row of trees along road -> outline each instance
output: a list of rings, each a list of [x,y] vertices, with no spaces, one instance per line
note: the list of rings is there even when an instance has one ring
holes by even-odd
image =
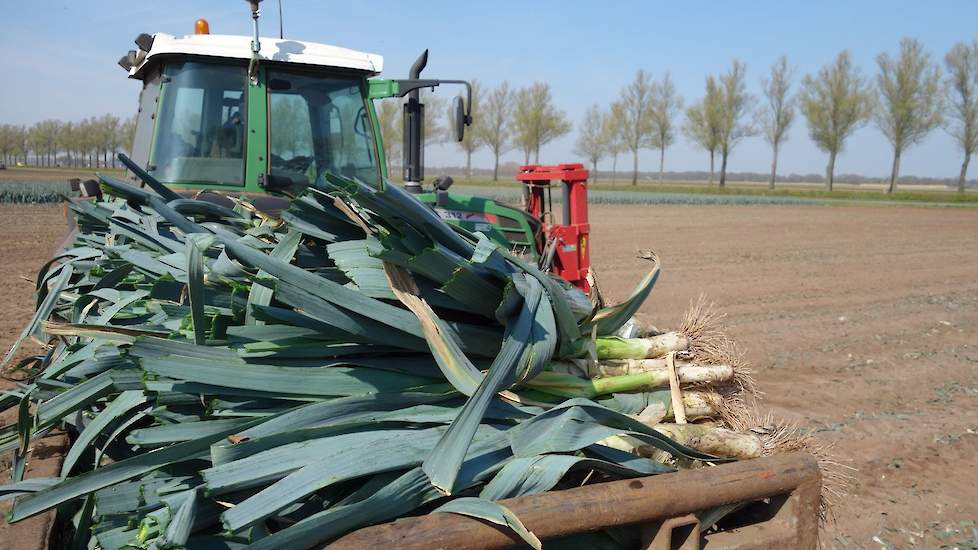
[[[21,162],[25,165],[44,166],[50,167],[58,165],[98,167],[111,165],[115,167],[115,152],[130,149],[135,128],[135,119],[124,120],[109,114],[99,117],[92,117],[76,122],[67,122],[50,119],[41,121],[29,126],[24,125],[0,124],[0,163],[11,165]]]
[[[812,142],[827,155],[825,186],[832,190],[836,160],[853,132],[873,121],[892,146],[893,158],[887,191],[896,189],[902,155],[936,129],[943,127],[954,138],[964,155],[957,187],[963,192],[970,158],[978,148],[978,42],[956,44],[944,57],[945,74],[917,40],[904,38],[896,54],[882,53],[875,58],[878,70],[874,80],[868,79],[852,62],[849,51],[842,51],[832,62],[797,81],[796,72],[785,57],[778,58],[760,80],[760,98],[748,91],[747,66],[735,60],[726,73],[706,76],[704,95],[686,107],[667,72],[658,80],[642,69],[620,92],[618,99],[605,109],[596,104],[588,107],[578,126],[574,152],[587,160],[595,171],[600,160],[611,158],[614,180],[619,155],[632,154],[632,184],[637,184],[639,151],[649,149],[659,151],[659,180],[663,179],[666,152],[681,134],[709,154],[711,185],[714,181],[715,163],[719,160],[719,186],[725,186],[728,160],[738,144],[746,138],[760,135],[772,148],[769,187],[775,186],[779,153],[799,113],[803,116]],[[540,147],[572,130],[566,114],[554,106],[548,84],[538,82],[514,91],[506,81],[489,91],[473,81],[473,126],[459,147],[466,155],[466,173],[470,174],[472,154],[485,147],[494,157],[494,180],[498,178],[499,157],[513,148],[522,152],[524,162],[538,161]],[[401,144],[400,102],[386,99],[377,106],[389,158],[397,158]],[[442,124],[443,116],[451,123],[451,115],[443,98],[426,94],[426,144],[448,141],[450,125]]]
[[[706,76],[704,96],[686,108],[681,132],[709,154],[712,185],[716,156],[720,157],[719,186],[725,186],[728,157],[742,139],[759,134],[773,147],[769,186],[774,189],[779,152],[795,119],[796,109],[804,116],[812,142],[828,156],[825,181],[827,189],[832,191],[836,158],[844,150],[845,142],[856,130],[873,120],[893,148],[893,161],[886,191],[891,192],[896,188],[902,155],[936,129],[942,127],[953,137],[964,154],[957,186],[963,193],[970,158],[978,148],[978,42],[956,44],[945,56],[946,75],[916,39],[904,38],[895,57],[885,52],[877,56],[878,73],[871,83],[852,62],[848,51],[840,52],[833,62],[802,78],[797,93],[791,94],[796,74],[783,55],[760,81],[763,101],[747,91],[746,65],[736,60],[725,74]],[[633,185],[637,179],[638,151],[646,147],[660,152],[659,174],[662,179],[665,151],[674,142],[674,116],[682,104],[667,74],[657,82],[641,69],[633,81],[621,91],[619,99],[604,111],[597,104],[589,108],[579,128],[576,152],[587,157],[594,167],[601,158],[612,157],[614,170],[618,153],[630,151],[633,157]]]

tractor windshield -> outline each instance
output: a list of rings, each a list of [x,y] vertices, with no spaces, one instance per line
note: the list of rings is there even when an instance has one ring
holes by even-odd
[[[357,178],[371,185],[378,185],[380,175],[373,129],[367,114],[361,78],[269,69],[268,75],[270,172],[273,176],[286,177],[297,185],[309,185],[326,172]]]
[[[164,68],[164,85],[148,171],[161,181],[168,183],[206,183],[243,184],[244,172],[244,131],[246,127],[244,98],[247,80],[246,67],[193,62],[169,63]]]

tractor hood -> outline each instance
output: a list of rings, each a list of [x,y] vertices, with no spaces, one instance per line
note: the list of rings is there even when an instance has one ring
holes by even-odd
[[[312,66],[341,68],[367,72],[371,76],[381,73],[383,66],[383,56],[330,45],[279,38],[260,37],[260,59],[265,61]],[[148,51],[137,51],[136,62],[129,71],[130,78],[142,79],[143,70],[153,63],[154,58],[172,55],[190,55],[247,60],[251,58],[251,36],[198,34],[179,37],[163,33],[155,33]]]

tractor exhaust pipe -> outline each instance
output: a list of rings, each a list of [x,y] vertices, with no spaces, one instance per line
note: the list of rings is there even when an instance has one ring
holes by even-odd
[[[424,105],[419,100],[419,89],[408,92],[408,101],[404,104],[403,117],[403,178],[405,182],[405,188],[408,192],[416,194],[423,192],[421,185],[424,178]],[[427,63],[429,50],[425,49],[410,68],[409,79],[417,80]]]

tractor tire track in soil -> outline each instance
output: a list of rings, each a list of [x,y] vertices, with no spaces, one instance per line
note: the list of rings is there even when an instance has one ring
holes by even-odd
[[[649,265],[634,257],[637,249],[652,248],[663,258],[663,274],[640,316],[660,328],[676,327],[690,301],[703,292],[725,313],[730,334],[746,349],[760,388],[767,394],[761,406],[818,432],[820,438],[835,444],[836,455],[857,470],[848,499],[834,511],[838,521],[823,534],[824,545],[840,548],[881,547],[874,537],[896,548],[978,544],[969,537],[967,523],[978,518],[978,388],[978,209],[838,206],[644,206],[596,205],[591,208],[592,258],[603,291],[611,300],[625,297]],[[7,307],[0,325],[0,346],[5,351],[32,315],[32,286],[19,278],[32,278],[63,236],[65,224],[62,207],[0,206],[0,296]],[[38,531],[50,524],[32,520],[9,527],[0,521],[0,548],[36,548]],[[51,475],[55,470],[44,462],[31,464],[37,475]]]

